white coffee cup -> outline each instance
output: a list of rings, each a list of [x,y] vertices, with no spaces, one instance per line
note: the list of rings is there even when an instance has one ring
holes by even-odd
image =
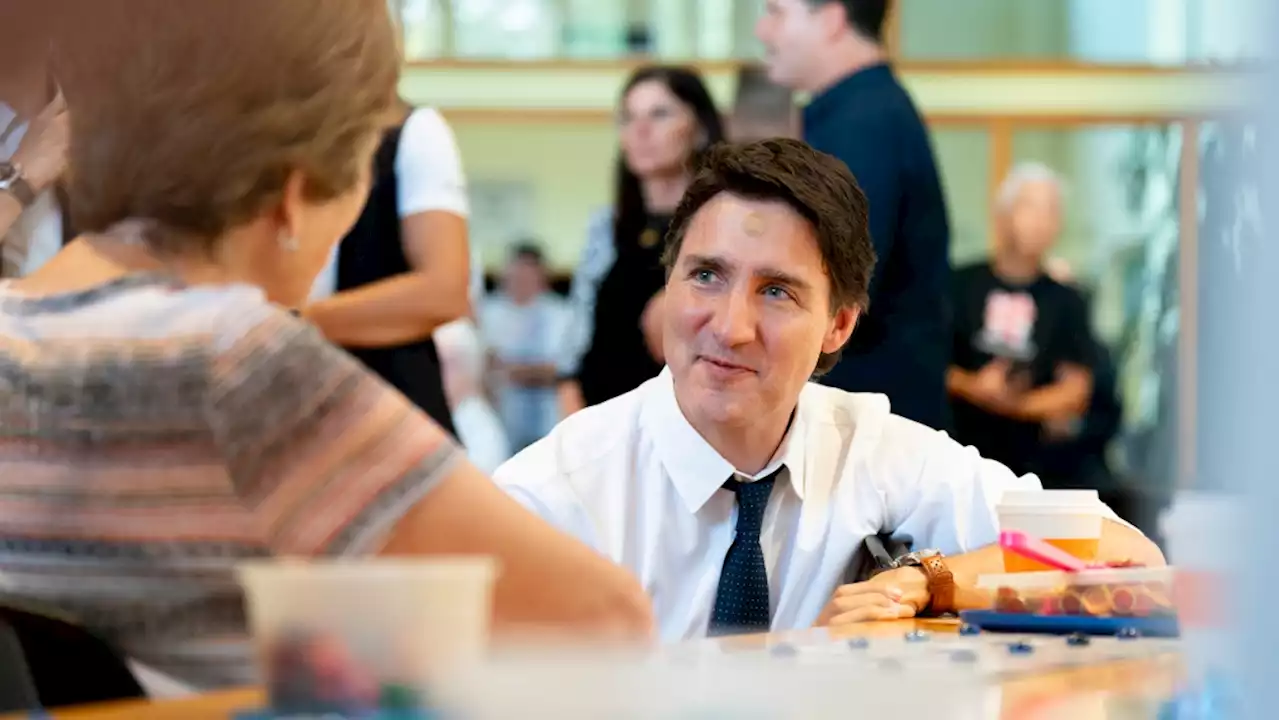
[[[1001,531],[1018,531],[1042,540],[1080,559],[1091,562],[1096,559],[1099,540],[1107,511],[1096,491],[1084,490],[1006,491],[995,509]],[[1031,572],[1052,569],[1040,563],[1006,551],[1004,556],[1006,572]]]
[[[250,624],[259,656],[265,685],[275,710],[307,713],[360,712],[387,703],[390,696],[400,706],[425,701],[433,681],[441,672],[481,658],[488,645],[492,589],[497,570],[496,561],[479,556],[424,560],[386,559],[250,562],[239,568]]]

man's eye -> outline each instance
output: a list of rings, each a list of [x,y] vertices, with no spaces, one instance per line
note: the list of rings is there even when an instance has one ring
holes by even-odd
[[[707,283],[713,281],[715,277],[715,275],[713,271],[705,269],[694,270],[691,276],[694,280],[700,283]]]
[[[786,289],[776,285],[765,287],[764,294],[769,297],[779,299],[790,299],[791,295]]]

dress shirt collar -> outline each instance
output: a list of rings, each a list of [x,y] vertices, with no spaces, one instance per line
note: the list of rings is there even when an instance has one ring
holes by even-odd
[[[665,368],[654,381],[642,411],[642,430],[652,439],[663,468],[672,479],[678,492],[690,513],[696,513],[731,476],[749,480],[761,479],[786,466],[779,478],[788,478],[796,494],[803,499],[804,443],[792,439],[805,437],[802,427],[805,419],[802,406],[798,403],[787,432],[772,459],[761,472],[751,475],[739,472],[708,443],[688,422],[676,401],[673,380],[669,368]]]

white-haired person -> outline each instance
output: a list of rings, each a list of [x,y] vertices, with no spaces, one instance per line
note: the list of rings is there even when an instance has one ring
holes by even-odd
[[[1047,257],[1062,231],[1063,185],[1057,173],[1041,163],[1018,164],[1000,186],[996,201],[997,234],[991,256],[954,272],[952,357],[947,379],[955,438],[1020,473],[1041,473],[1040,457],[1046,430],[1082,415],[1089,405],[1093,386],[1092,374],[1094,347],[1086,303],[1078,290],[1053,278],[1046,268]],[[1047,487],[1052,485],[1052,478],[1041,478]]]

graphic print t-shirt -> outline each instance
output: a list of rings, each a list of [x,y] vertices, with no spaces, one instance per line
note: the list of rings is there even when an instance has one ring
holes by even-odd
[[[966,371],[977,371],[996,358],[1006,358],[1011,364],[1011,381],[1029,391],[1052,384],[1060,367],[1065,364],[1092,367],[1093,346],[1085,303],[1078,292],[1043,275],[1028,284],[1018,285],[1000,280],[986,262],[959,269],[954,276],[954,310],[952,364]],[[958,441],[977,447],[984,456],[1002,462],[1018,473],[1035,472],[1035,455],[1040,442],[1040,424],[1023,422],[987,412],[957,398],[952,398],[954,433]]]

